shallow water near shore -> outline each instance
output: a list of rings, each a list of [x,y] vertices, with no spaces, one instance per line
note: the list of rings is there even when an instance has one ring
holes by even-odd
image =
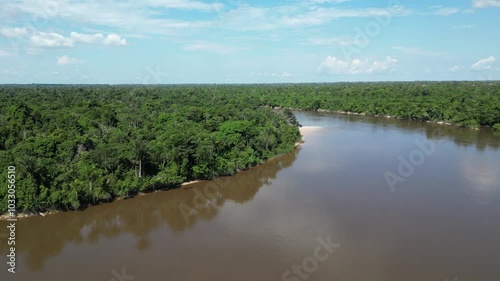
[[[83,211],[58,213],[50,216],[26,218],[17,222],[16,233],[17,274],[8,274],[6,264],[6,222],[0,222],[0,260],[5,265],[0,270],[0,280],[66,280],[134,280],[138,281],[173,280],[305,280],[323,280],[390,281],[497,280],[500,275],[500,223],[500,136],[489,130],[471,130],[412,121],[326,113],[294,112],[303,127],[304,142],[300,149],[233,176],[194,183],[176,190],[158,192],[88,208]],[[331,253],[321,248],[322,259],[315,258],[315,249],[329,238],[338,246]],[[392,186],[385,175],[391,175]]]

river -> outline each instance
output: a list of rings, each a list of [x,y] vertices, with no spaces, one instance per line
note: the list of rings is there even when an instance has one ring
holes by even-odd
[[[176,190],[158,192],[88,208],[83,211],[67,212],[18,220],[16,230],[17,274],[8,273],[6,263],[6,222],[0,222],[1,255],[0,280],[18,281],[154,281],[158,280],[187,281],[247,281],[311,280],[326,281],[456,281],[498,281],[500,276],[500,137],[489,130],[477,131],[413,121],[322,113],[294,112],[303,125],[304,143],[300,149],[233,176],[192,184]]]

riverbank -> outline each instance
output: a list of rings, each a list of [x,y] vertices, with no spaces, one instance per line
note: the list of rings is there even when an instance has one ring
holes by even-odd
[[[21,219],[25,218],[38,216],[40,217],[44,217],[48,215],[51,215],[56,214],[61,212],[65,212],[66,211],[56,210],[50,210],[52,211],[42,212],[38,212],[20,213],[16,214],[15,218],[17,219]],[[99,205],[103,203],[113,203],[113,202],[131,198],[147,195],[156,192],[169,190],[171,189],[156,189],[158,190],[153,190],[149,192],[139,192],[137,195],[128,197],[119,197],[112,201],[107,202],[103,202],[96,204],[87,206],[90,207]],[[184,187],[200,182],[202,182],[202,180],[195,180],[186,182],[180,184],[179,187]],[[11,217],[8,213],[0,215],[0,221],[5,221]],[[72,210],[70,211],[74,211],[76,210]]]
[[[340,114],[353,115],[363,116],[389,118],[401,120],[419,121],[420,122],[432,123],[442,125],[454,126],[461,127],[457,124],[454,124],[449,122],[441,121],[422,120],[405,118],[396,116],[386,115],[380,115],[376,114],[372,115],[365,113],[361,113],[345,111],[335,111],[320,109],[318,109],[317,112],[336,113]],[[477,128],[469,128],[472,129],[479,129]]]
[[[323,113],[333,113],[349,115],[364,116],[383,118],[388,118],[402,120],[416,121],[441,125],[452,126],[474,130],[478,130],[482,127],[465,127],[454,123],[443,121],[421,120],[388,115],[381,115],[375,114],[373,115],[361,112],[362,113],[355,112],[336,110],[316,109],[318,110],[308,110],[293,108],[286,108],[295,111],[302,111],[306,112],[309,111]],[[282,109],[279,107],[274,107],[274,109]],[[493,128],[488,126],[487,126],[483,128]]]
[[[15,219],[21,219],[36,216],[45,217],[45,216],[61,212],[62,211],[58,211],[54,210],[54,211],[41,212],[35,213],[37,212],[24,213],[20,213],[16,214]],[[3,214],[1,215],[0,216],[0,221],[4,221],[10,218],[11,218],[9,214]]]
[[[84,208],[80,209],[80,211],[90,207],[99,205],[105,203],[112,203],[116,201],[123,200],[146,195],[157,192],[163,191],[167,191],[173,189],[188,187],[190,185],[204,181],[206,180],[193,180],[178,184],[171,188],[157,189],[150,190],[145,192],[140,192],[135,195],[127,197],[118,197],[111,201],[105,201],[94,204],[89,205]],[[45,212],[35,212],[21,213],[17,213],[15,217],[17,219],[22,219],[32,217],[44,217],[50,215],[56,214],[62,212],[68,212],[63,210],[52,210]],[[263,164],[273,160],[288,153],[290,153],[300,148],[302,141],[295,143],[295,147],[292,151],[274,156],[268,159],[264,162],[253,166],[248,167],[242,170],[238,170],[234,175],[235,175],[244,170],[259,166]],[[303,127],[299,128],[302,136],[309,131],[311,131],[311,127]],[[7,213],[0,215],[0,221],[5,221],[10,218],[10,214]],[[225,175],[221,175],[211,180],[224,176]],[[79,211],[77,210],[68,210],[71,211]]]
[[[310,133],[314,133],[320,131],[324,129],[324,127],[318,126],[304,126],[299,129],[299,130],[302,136],[304,136],[304,134]]]

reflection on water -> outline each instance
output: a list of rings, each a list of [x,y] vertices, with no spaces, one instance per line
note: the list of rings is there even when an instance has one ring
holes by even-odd
[[[372,132],[383,131],[389,131],[396,127],[399,131],[416,134],[423,133],[430,139],[441,139],[454,142],[457,146],[474,146],[481,151],[487,148],[492,148],[496,149],[500,148],[500,132],[495,132],[488,128],[483,128],[479,130],[472,130],[446,125],[439,125],[439,124],[408,120],[401,120],[393,118],[384,118],[386,117],[377,118],[366,116],[349,115],[345,114],[323,113],[301,112],[294,112],[302,125],[307,126],[313,125],[316,126],[329,126],[330,123],[328,117],[335,116],[336,122],[339,126],[344,126],[348,123],[352,124],[361,123],[365,124],[368,123],[375,126],[371,126]]]
[[[282,273],[301,263],[314,252],[318,239],[330,236],[341,246],[309,276],[307,280],[400,281],[443,280],[447,279],[497,281],[500,274],[498,263],[500,259],[500,137],[489,130],[475,131],[440,125],[383,118],[297,112],[298,121],[306,126],[322,126],[326,128],[304,130],[305,142],[300,150],[230,177],[195,184],[180,189],[155,193],[89,208],[84,211],[62,213],[41,218],[29,218],[18,222],[18,273],[14,276],[0,270],[0,280],[24,281],[33,280],[49,281],[112,280],[112,270],[119,272],[123,268],[138,281],[174,280],[179,281],[253,280],[268,281],[281,280]],[[392,192],[383,176],[386,171],[397,171],[400,156],[406,157],[416,149],[415,140],[433,140],[437,148],[423,163]],[[5,257],[6,243],[1,241],[0,252]],[[0,235],[6,223],[0,222]]]
[[[491,155],[483,155],[471,154],[461,159],[461,163],[463,174],[466,179],[470,184],[471,188],[469,192],[474,201],[479,204],[490,204],[492,199],[496,194],[500,186],[500,172],[497,164]],[[496,159],[497,163],[498,159]]]
[[[136,247],[142,250],[147,250],[151,244],[149,234],[164,224],[168,225],[172,231],[181,232],[192,227],[201,220],[211,220],[216,216],[220,208],[229,201],[241,204],[251,201],[262,186],[270,184],[280,170],[291,166],[300,150],[276,158],[231,177],[222,177],[215,180],[196,183],[176,190],[164,191],[92,207],[82,211],[59,213],[42,218],[36,217],[20,220],[17,224],[18,253],[25,256],[27,266],[34,271],[42,268],[46,259],[61,252],[65,245],[69,243],[82,244],[96,244],[101,237],[112,238],[120,234],[128,233],[134,236],[136,240]],[[190,213],[188,220],[182,215],[183,207],[191,208],[197,211]],[[217,195],[207,194],[205,188],[208,184],[217,186],[217,189],[210,188],[210,192],[217,191]],[[2,247],[1,255],[7,254],[6,247]],[[7,222],[0,222],[0,226],[3,230]]]

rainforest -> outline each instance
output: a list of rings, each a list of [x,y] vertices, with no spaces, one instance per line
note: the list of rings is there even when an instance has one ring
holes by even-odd
[[[37,212],[79,209],[105,201],[134,196],[142,192],[178,187],[181,183],[230,175],[264,162],[272,157],[292,151],[301,140],[299,124],[290,109],[317,111],[321,110],[349,112],[377,116],[386,116],[423,121],[445,122],[472,129],[484,127],[500,130],[500,82],[381,82],[375,83],[220,85],[167,85],[163,86],[125,85],[27,85],[23,86],[9,85],[0,86],[0,161],[3,172],[10,166],[16,166],[17,208],[19,212]],[[0,213],[7,213],[8,193],[3,187],[0,191]],[[7,173],[1,173],[0,182],[7,183]]]

